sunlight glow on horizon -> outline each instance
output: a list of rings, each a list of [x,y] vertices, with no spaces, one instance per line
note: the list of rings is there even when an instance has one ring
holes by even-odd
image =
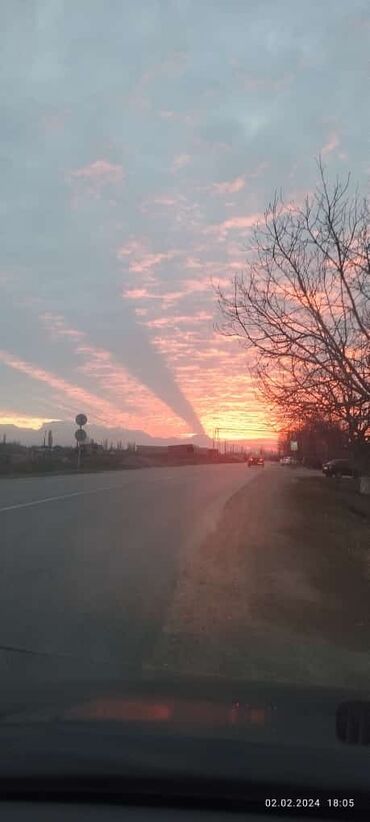
[[[24,428],[32,430],[39,430],[46,424],[51,424],[61,421],[55,418],[37,417],[22,416],[17,414],[13,415],[9,414],[9,415],[0,414],[0,425],[13,425],[19,428]]]
[[[207,435],[212,439],[215,437],[217,430],[220,441],[235,442],[241,443],[260,439],[273,440],[277,438],[277,433],[276,428],[271,420],[266,418],[266,414],[256,405],[256,410],[251,413],[246,413],[238,414],[237,410],[233,413],[224,413],[219,416],[212,414],[202,419],[202,424]]]

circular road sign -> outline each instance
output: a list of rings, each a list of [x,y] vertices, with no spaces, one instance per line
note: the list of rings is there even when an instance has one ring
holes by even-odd
[[[87,422],[87,418],[85,414],[81,413],[82,414],[78,414],[75,419],[76,424],[80,426],[84,426]]]
[[[85,442],[87,438],[87,434],[85,430],[81,429],[77,429],[75,432],[75,437],[78,443],[80,443]]]

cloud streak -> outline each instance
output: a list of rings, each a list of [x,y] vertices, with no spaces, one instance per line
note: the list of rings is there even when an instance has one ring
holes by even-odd
[[[78,407],[81,406],[87,409],[94,415],[95,419],[114,425],[118,425],[122,424],[122,415],[118,408],[107,402],[103,399],[81,388],[77,385],[72,384],[56,375],[29,362],[22,360],[8,352],[0,350],[0,361],[9,367],[18,371],[33,379],[46,383],[49,388],[63,394],[74,402]]]
[[[231,194],[239,192],[245,187],[245,180],[243,176],[239,176],[233,180],[220,183],[213,183],[213,189],[216,193],[221,195],[226,194]]]
[[[119,165],[115,165],[104,159],[99,159],[89,164],[70,173],[70,178],[73,180],[80,180],[99,185],[100,186],[112,183],[119,183],[123,178],[123,168]]]

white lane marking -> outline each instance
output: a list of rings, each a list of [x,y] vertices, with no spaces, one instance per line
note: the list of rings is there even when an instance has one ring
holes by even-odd
[[[44,498],[23,503],[19,503],[0,508],[0,513],[34,506],[56,501],[58,501],[75,497],[98,493],[103,491],[118,490],[124,488],[124,486],[111,486],[107,487],[103,487],[95,489],[86,490]]]
[[[97,488],[95,489],[83,490],[66,494],[47,497],[22,503],[14,504],[0,508],[0,514],[4,512],[40,505],[55,501],[59,501],[76,497],[81,496],[94,494],[107,491],[127,489],[126,483],[121,485],[116,485]],[[161,480],[168,480],[174,477],[162,477]]]

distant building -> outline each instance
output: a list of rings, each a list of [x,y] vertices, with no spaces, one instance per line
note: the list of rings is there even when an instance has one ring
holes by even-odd
[[[217,460],[219,456],[219,452],[217,448],[200,447],[191,443],[181,443],[172,445],[136,445],[136,455],[150,458],[161,457],[179,461],[191,458],[196,462],[198,458],[201,461],[207,460],[208,461]]]
[[[197,454],[203,457],[208,457],[216,460],[219,455],[219,451],[217,448],[201,447],[196,447],[196,454]]]
[[[168,454],[168,446],[144,445],[137,445],[135,453],[141,456],[150,456],[163,455]]]
[[[176,456],[188,456],[196,454],[196,448],[193,444],[189,443],[187,444],[180,444],[172,445],[168,446],[168,451],[169,455]]]

